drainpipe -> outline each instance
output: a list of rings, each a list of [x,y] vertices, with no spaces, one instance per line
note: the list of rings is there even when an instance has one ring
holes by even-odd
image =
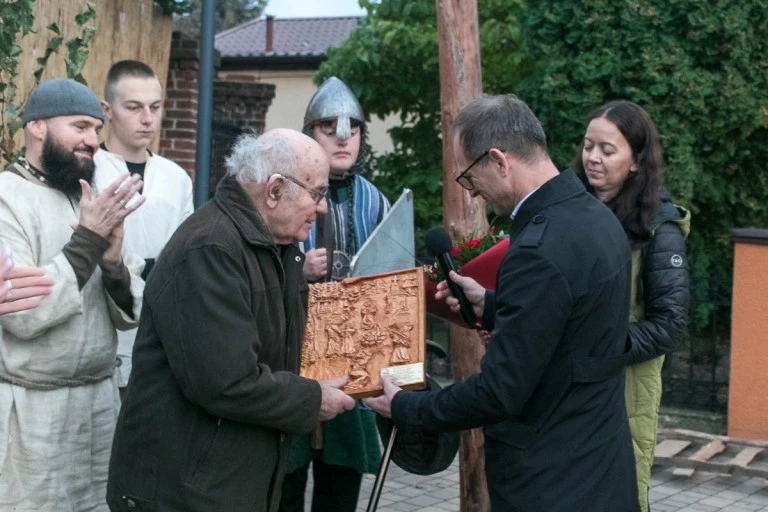
[[[197,131],[195,173],[194,201],[195,209],[201,206],[208,200],[209,194],[212,127],[212,107],[214,36],[214,10],[215,0],[203,0],[201,7],[202,20],[199,50],[200,54],[200,67],[198,81],[198,98]]]

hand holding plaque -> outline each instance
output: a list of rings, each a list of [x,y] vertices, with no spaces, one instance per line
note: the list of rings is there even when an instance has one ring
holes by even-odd
[[[347,382],[347,377],[340,377],[336,379],[320,382],[321,388],[321,405],[318,420],[325,421],[332,419],[340,413],[354,409],[354,401],[347,395],[340,390]]]

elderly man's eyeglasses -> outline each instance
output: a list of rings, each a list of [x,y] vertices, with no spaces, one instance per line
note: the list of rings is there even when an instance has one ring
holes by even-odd
[[[487,150],[483,153],[476,159],[462,172],[459,175],[456,179],[456,182],[466,190],[474,190],[474,184],[472,180],[472,177],[468,175],[469,171],[484,158],[489,155],[490,150]]]
[[[318,188],[312,188],[293,177],[279,174],[273,174],[272,177],[276,176],[293,183],[297,185],[307,191],[316,204],[318,204],[324,199],[325,199],[328,188],[328,185],[323,186]]]

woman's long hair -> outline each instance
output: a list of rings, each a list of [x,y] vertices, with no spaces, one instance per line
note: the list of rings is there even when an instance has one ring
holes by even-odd
[[[595,119],[604,117],[615,125],[627,141],[631,149],[633,158],[637,165],[637,171],[629,173],[617,195],[606,203],[616,216],[622,225],[633,249],[642,247],[651,237],[651,229],[650,220],[660,205],[663,186],[663,169],[662,152],[656,128],[645,110],[635,103],[623,99],[609,102],[591,113],[587,124]],[[571,167],[590,193],[595,194],[587,179],[582,159],[584,143],[583,139]]]

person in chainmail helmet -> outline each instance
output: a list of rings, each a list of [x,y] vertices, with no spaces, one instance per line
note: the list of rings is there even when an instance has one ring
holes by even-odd
[[[328,154],[330,162],[329,190],[327,194],[328,214],[318,216],[303,247],[306,257],[302,273],[310,283],[344,279],[349,276],[351,259],[382,220],[390,208],[390,202],[375,186],[361,175],[368,168],[371,157],[364,115],[357,99],[345,83],[332,76],[318,88],[306,109],[303,131],[319,143]],[[374,412],[358,405],[354,409],[318,426],[322,435],[294,437],[290,464],[284,481],[280,508],[281,512],[303,512],[308,469],[312,465],[314,483],[312,511],[354,512],[357,504],[362,475],[376,473],[381,457]]]

